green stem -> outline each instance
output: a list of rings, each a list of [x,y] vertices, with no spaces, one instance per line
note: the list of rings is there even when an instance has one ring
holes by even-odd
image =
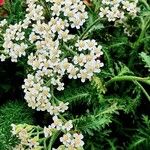
[[[150,97],[148,93],[147,92],[139,82],[135,81],[134,83],[139,86],[139,87],[143,92],[149,101],[150,101]]]
[[[38,130],[36,133],[31,133],[32,136],[37,135],[43,134],[43,131],[39,132]]]
[[[45,83],[46,84],[44,85],[49,87],[51,84],[51,79],[49,80]]]
[[[3,37],[3,35],[0,31],[0,37],[4,38]]]
[[[146,37],[142,39],[141,38],[141,42],[143,42],[148,39],[150,39],[150,36],[148,36]]]
[[[150,85],[150,81],[146,81],[150,79],[149,77],[141,78],[143,77],[129,76],[117,76],[111,79],[105,83],[105,86],[108,86],[114,82],[119,81],[137,81]]]
[[[140,44],[141,40],[143,39],[147,29],[149,28],[150,18],[148,18],[148,19],[144,21],[143,19],[142,24],[142,29],[140,35],[138,39],[134,44],[134,48],[136,49]]]
[[[45,138],[41,138],[41,136],[38,141],[40,143],[44,144],[44,140],[45,141],[48,139],[44,137]]]
[[[128,42],[120,42],[122,43],[113,44],[107,47],[108,49],[121,46],[124,45],[128,44],[126,43]]]
[[[50,10],[49,10],[47,2],[44,0],[42,0],[40,1],[43,7],[45,8],[47,17],[51,18],[50,17],[50,13],[51,14]]]
[[[60,100],[56,98],[54,94],[54,88],[52,84],[51,87],[51,95],[54,100],[56,100],[56,102],[57,102]]]
[[[46,150],[47,149],[46,142],[47,139],[45,137],[44,142],[44,149]]]
[[[63,116],[59,114],[60,119],[65,122],[67,122],[67,121]]]
[[[54,94],[51,96],[55,99],[53,100],[56,100],[58,103],[59,99],[58,100],[56,96],[54,96]]]
[[[59,135],[60,133],[60,131],[56,131],[51,138],[50,142],[48,146],[48,150],[52,150],[52,147],[55,141]]]
[[[77,53],[72,50],[64,43],[63,42],[63,47],[68,51],[74,55],[77,55]]]
[[[143,0],[140,1],[145,5],[148,10],[150,10],[150,6],[148,5],[147,1]]]
[[[82,33],[79,39],[80,39],[80,40],[84,38],[84,37],[89,31],[93,26],[101,20],[101,18],[97,18],[86,30]]]
[[[150,25],[150,18],[143,18],[145,19],[141,18],[141,32],[138,39],[137,39],[135,43],[133,43],[133,47],[132,45],[133,50],[130,57],[132,58],[130,59],[128,64],[129,68],[132,68],[133,66],[133,64],[135,60],[135,55],[137,54],[138,50],[139,47],[142,42],[146,32]]]

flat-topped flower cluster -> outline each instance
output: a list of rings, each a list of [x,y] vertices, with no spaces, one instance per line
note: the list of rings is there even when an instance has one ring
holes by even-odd
[[[107,21],[117,21],[121,23],[121,22],[123,23],[127,18],[127,16],[135,17],[139,11],[139,7],[137,7],[138,0],[131,1],[129,0],[102,0],[102,6],[100,7],[100,11],[99,15],[101,18],[105,17],[109,20]]]
[[[73,125],[71,120],[67,121],[63,121],[56,116],[54,116],[53,119],[53,123],[47,127],[42,128],[38,126],[29,125],[25,124],[20,124],[18,125],[12,124],[12,134],[18,137],[19,140],[20,138],[20,144],[15,146],[17,147],[13,148],[13,150],[29,149],[30,150],[41,150],[47,148],[55,150],[78,150],[82,148],[84,144],[83,139],[83,135],[80,133],[76,133],[73,129]],[[55,136],[59,136],[60,132],[60,131],[64,133],[59,139],[62,144],[57,148],[52,148],[51,141],[47,145],[43,144],[50,138],[52,139]],[[43,138],[40,138],[41,137]]]

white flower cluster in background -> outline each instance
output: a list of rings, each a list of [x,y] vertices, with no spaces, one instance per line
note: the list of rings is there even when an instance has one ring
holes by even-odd
[[[118,22],[118,19],[121,23],[124,19],[125,21],[127,16],[128,15],[132,17],[135,17],[139,11],[139,8],[137,6],[138,0],[131,1],[129,0],[102,0],[102,6],[101,6],[99,15],[101,18],[106,17],[110,23],[111,20],[112,22],[113,20],[113,22],[117,20]]]

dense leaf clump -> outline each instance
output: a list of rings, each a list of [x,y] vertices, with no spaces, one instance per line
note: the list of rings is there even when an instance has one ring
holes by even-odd
[[[7,150],[11,149],[12,146],[13,148],[18,141],[17,138],[13,137],[11,131],[11,124],[20,124],[22,123],[33,124],[33,111],[27,107],[26,103],[25,103],[21,101],[15,101],[9,100],[11,101],[7,101],[6,104],[1,105],[3,106],[0,106],[0,139],[0,149]]]

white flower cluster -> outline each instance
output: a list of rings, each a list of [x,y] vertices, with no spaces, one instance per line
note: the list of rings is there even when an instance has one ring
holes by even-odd
[[[12,149],[15,150],[22,150],[26,149],[23,147],[26,146],[28,147],[28,150],[41,150],[42,147],[38,145],[40,145],[39,141],[38,143],[39,138],[37,136],[31,137],[31,134],[29,134],[30,132],[33,128],[32,126],[28,125],[21,124],[19,125],[12,124],[11,127],[12,125],[12,134],[17,136],[20,141],[20,144],[18,145],[14,148]]]
[[[36,3],[38,0],[27,0],[28,9],[26,9],[27,13],[24,20],[19,22],[14,25],[10,25],[5,34],[4,35],[4,45],[3,43],[4,50],[4,54],[1,55],[1,59],[5,60],[5,54],[10,56],[12,61],[16,62],[18,58],[26,54],[25,50],[29,48],[28,44],[30,43],[36,46],[36,53],[31,53],[28,57],[28,64],[32,66],[33,70],[36,70],[37,75],[41,77],[46,76],[51,76],[51,84],[58,86],[58,90],[64,90],[64,83],[61,82],[62,77],[67,73],[70,79],[81,78],[82,83],[87,79],[91,79],[93,73],[97,73],[103,65],[98,59],[101,54],[101,47],[98,47],[96,42],[93,40],[78,41],[77,43],[80,53],[82,49],[83,52],[74,56],[73,61],[63,57],[64,52],[62,52],[63,43],[60,41],[66,42],[75,36],[70,34],[68,28],[70,24],[72,28],[74,23],[75,28],[80,28],[83,24],[87,17],[87,13],[85,10],[85,5],[79,0],[73,0],[68,3],[68,1],[56,0],[46,0],[52,5],[51,10],[54,13],[53,7],[60,7],[60,12],[64,13],[64,16],[68,17],[61,19],[59,15],[55,14],[52,17],[48,23],[43,22],[44,17],[43,16],[43,7]],[[29,38],[29,42],[25,35],[25,29],[27,29],[29,25],[32,27],[32,31],[28,38]],[[66,11],[73,12],[73,14],[71,17]],[[78,20],[80,21],[79,26],[74,22]],[[80,62],[83,57],[84,61]],[[85,46],[82,48],[83,44]]]
[[[59,105],[57,106],[51,104],[50,101],[51,96],[50,92],[50,88],[46,86],[44,86],[44,82],[43,79],[39,78],[39,77],[28,74],[27,80],[26,78],[25,80],[25,84],[22,86],[24,90],[25,94],[25,99],[27,102],[29,107],[30,107],[39,111],[47,111],[52,115],[59,115],[57,114],[62,113],[68,109],[68,103],[64,103],[59,101]]]
[[[48,48],[42,44],[39,44],[39,46],[43,46],[41,50],[40,48],[36,53],[36,54],[31,53],[28,58],[28,64],[32,66],[33,70],[37,71],[36,75],[40,77],[42,77],[47,76],[51,78],[51,83],[52,85],[56,85],[58,86],[57,90],[63,90],[64,88],[64,83],[61,82],[62,77],[67,74],[70,79],[74,79],[81,78],[82,83],[83,81],[84,83],[86,79],[91,79],[94,73],[99,73],[100,69],[103,65],[103,63],[101,63],[99,59],[102,54],[103,54],[101,50],[102,48],[101,46],[97,46],[97,43],[93,40],[79,40],[75,45],[78,52],[78,54],[74,56],[73,57],[72,61],[69,62],[68,58],[61,59],[60,56],[62,52],[59,49],[58,45],[58,41],[55,41],[55,42],[50,39],[49,38],[49,43],[46,44],[51,44],[50,50],[48,52]]]
[[[72,121],[70,120],[65,122],[61,119],[57,118],[59,117],[55,115],[52,119],[53,119],[53,123],[47,127],[44,127],[44,131],[43,129],[44,133],[44,135],[46,138],[52,136],[52,133],[56,131],[55,130],[59,131],[60,130],[64,132],[69,132],[73,127]]]
[[[99,73],[100,69],[103,65],[98,58],[102,55],[101,49],[102,47],[101,46],[97,46],[97,43],[93,40],[80,40],[75,45],[80,54],[77,55],[73,57],[72,62],[67,59],[68,58],[63,59],[59,58],[61,52],[58,48],[58,41],[49,41],[51,45],[51,50],[49,50],[43,45],[39,45],[46,49],[40,49],[36,51],[36,54],[31,53],[28,58],[28,64],[32,66],[33,70],[37,70],[34,76],[32,75],[28,75],[27,79],[25,79],[25,83],[23,86],[25,94],[25,98],[28,103],[29,107],[31,107],[34,109],[45,111],[46,109],[51,114],[55,114],[63,110],[58,106],[58,108],[56,107],[51,106],[50,102],[49,101],[51,97],[50,92],[50,88],[46,84],[43,79],[46,77],[50,78],[49,79],[48,83],[51,85],[58,85],[57,90],[63,90],[64,88],[64,83],[61,81],[64,75],[68,74],[68,78],[73,79],[81,78],[81,82],[85,82],[86,78],[90,80],[94,73]],[[62,104],[65,105],[67,104]]]
[[[49,103],[49,98],[51,97],[50,93],[50,89],[48,87],[44,86],[42,86],[43,84],[43,80],[35,77],[34,76],[29,74],[27,78],[26,80],[25,78],[25,84],[23,86],[25,94],[26,92],[25,96],[25,100],[27,101],[29,107],[33,107],[31,108],[33,109],[37,108],[37,110],[41,110],[43,111],[47,110],[47,106]]]
[[[86,79],[89,79],[89,81],[94,74],[95,73],[99,73],[101,71],[100,68],[103,67],[104,64],[100,62],[99,58],[100,58],[103,53],[102,54],[102,50],[101,52],[102,46],[98,45],[96,41],[94,40],[80,40],[74,45],[77,47],[77,51],[81,52],[80,53],[80,54],[73,57],[73,65],[75,66],[69,66],[68,69],[69,74],[69,78],[74,78],[75,80],[78,76],[79,79],[80,77],[82,82],[85,82]],[[76,70],[74,69],[76,66]]]
[[[6,25],[7,24],[7,20],[5,19],[1,21],[0,22],[0,28]]]
[[[70,149],[76,150],[81,147],[83,147],[84,143],[82,140],[83,139],[83,135],[81,134],[76,133],[72,134],[71,133],[67,133],[63,135],[60,139],[60,140],[64,145],[65,146],[64,149],[67,150],[72,150]],[[59,148],[59,146],[57,150],[61,149]]]
[[[68,108],[68,103],[64,103],[60,101],[54,96],[53,89],[56,87],[58,91],[64,90],[64,86],[63,79],[67,75],[69,79],[81,79],[82,82],[84,82],[88,79],[89,81],[95,73],[99,73],[101,68],[104,64],[99,60],[102,54],[102,46],[98,45],[96,41],[91,39],[87,39],[83,40],[77,35],[73,35],[69,27],[79,29],[83,25],[88,17],[87,13],[85,10],[85,6],[81,0],[46,0],[47,4],[46,9],[49,13],[49,20],[46,20],[44,16],[44,6],[42,6],[38,0],[27,0],[27,7],[26,11],[27,13],[24,20],[9,26],[3,36],[4,38],[4,42],[3,46],[4,50],[2,55],[0,55],[1,60],[5,60],[6,57],[10,57],[13,62],[18,61],[19,57],[23,56],[28,55],[28,60],[27,62],[33,72],[28,75],[24,82],[23,88],[25,95],[25,99],[30,107],[39,111],[46,111],[53,115],[53,123],[47,127],[44,127],[43,132],[46,139],[51,136],[57,131],[62,131],[64,134],[60,139],[65,149],[73,149],[75,150],[82,147],[84,143],[82,140],[84,135],[75,133],[72,130],[73,126],[71,120],[65,121],[60,117],[62,119],[59,119],[60,113],[65,112]],[[37,147],[39,148],[38,140],[29,138],[27,133],[23,134],[21,133],[29,131],[21,130],[15,134],[17,134],[22,142],[29,146],[32,150]],[[58,149],[62,148],[60,146]]]
[[[78,29],[83,25],[85,21],[88,17],[87,12],[85,10],[85,4],[84,6],[83,1],[79,0],[68,0],[70,1],[66,0],[46,0],[46,2],[50,2],[53,6],[51,7],[52,15],[53,16],[59,16],[63,14],[67,19],[70,23],[72,28],[76,28]]]
[[[60,143],[61,141],[63,145],[60,145],[57,149],[53,148],[53,150],[72,150],[70,149],[74,150],[78,150],[76,149],[83,147],[84,144],[83,139],[83,135],[80,133],[76,133],[72,130],[73,126],[72,121],[70,120],[64,123],[64,121],[63,121],[56,116],[54,116],[53,119],[54,122],[50,125],[48,127],[44,127],[44,135],[47,139],[47,137],[51,137],[53,132],[55,132],[54,129],[59,131],[60,130],[64,132],[63,136],[61,137],[60,138]]]
[[[60,131],[61,131],[64,133],[62,137],[60,137],[60,141],[62,144],[57,149],[53,148],[51,149],[56,150],[71,150],[69,149],[77,150],[83,147],[84,143],[83,140],[83,136],[81,133],[77,133],[73,131],[73,125],[71,120],[67,121],[63,121],[63,120],[58,118],[58,116],[54,116],[53,119],[53,123],[47,127],[42,128],[25,124],[20,124],[18,125],[12,124],[12,134],[18,137],[19,140],[20,138],[20,144],[16,146],[13,150],[19,150],[28,148],[30,150],[42,150],[44,147],[44,141],[48,140],[49,139],[55,134]],[[42,141],[39,137],[39,133],[44,135],[44,138],[42,138]]]
[[[26,15],[24,20],[19,22],[20,23],[13,24],[15,25],[10,25],[6,31],[7,32],[3,35],[4,39],[4,45],[3,43],[4,50],[4,54],[0,55],[1,60],[4,61],[6,59],[6,55],[7,56],[11,57],[11,61],[13,62],[17,62],[18,57],[25,56],[25,51],[28,47],[28,46],[25,39],[25,34],[24,30],[28,28],[28,27],[31,22],[32,21],[36,21],[44,19],[43,14],[43,7],[40,5],[35,4],[35,2],[38,0],[27,0],[28,9],[27,7],[26,11],[28,12]],[[3,24],[6,23],[5,19],[4,21],[3,19]]]
[[[131,15],[129,16],[134,17],[136,16],[138,11],[139,11],[139,8],[137,6],[138,0],[133,1],[127,0],[102,0],[102,8],[101,6],[99,15],[101,18],[105,17],[109,20],[107,21],[114,21],[119,20],[121,22],[124,20],[126,20],[127,15]]]
[[[63,137],[60,138],[60,140],[64,145],[67,150],[68,147],[68,149],[72,147],[76,148],[82,147],[84,143],[82,140],[83,136],[82,134],[79,134],[75,133],[71,136],[70,136],[70,140],[68,141],[68,145],[64,142],[66,134],[69,135],[71,135],[70,130],[72,130],[73,126],[72,122],[71,120],[67,121],[65,121],[61,119],[58,118],[59,113],[63,113],[64,111],[68,109],[68,103],[59,102],[59,105],[57,106],[51,105],[50,101],[49,103],[49,98],[51,98],[51,96],[49,93],[50,89],[48,87],[44,86],[43,85],[44,81],[40,78],[29,74],[27,79],[25,79],[25,83],[23,86],[25,93],[26,93],[25,98],[28,103],[28,106],[34,108],[32,109],[43,110],[41,111],[47,110],[52,115],[54,115],[52,119],[53,119],[53,123],[47,127],[44,127],[43,132],[45,138],[49,138],[50,137],[57,131],[63,131],[64,133]],[[27,131],[26,130],[22,130],[18,134],[13,126],[13,132],[11,132],[15,135],[16,133],[21,141],[21,145],[17,145],[19,146],[24,145],[31,147],[39,146],[38,143],[38,141],[35,141],[36,138],[30,139],[28,134],[27,133],[22,136],[19,135],[22,135],[23,131]],[[34,146],[33,145],[33,140],[34,141]],[[31,142],[32,140],[32,144],[31,146]],[[82,135],[82,138],[80,138],[81,136]],[[60,148],[59,146],[58,150]]]
[[[1,60],[3,61],[9,56],[13,62],[17,61],[19,57],[26,55],[26,50],[28,55],[28,64],[33,68],[34,74],[29,74],[23,86],[25,94],[25,98],[28,103],[28,106],[38,110],[47,111],[55,115],[66,110],[67,104],[60,104],[65,106],[61,109],[59,108],[63,106],[52,106],[49,101],[51,97],[50,90],[51,92],[50,85],[56,86],[58,91],[64,90],[64,84],[62,81],[63,77],[67,75],[69,79],[75,79],[80,78],[83,83],[86,79],[90,80],[94,73],[99,73],[100,69],[103,65],[99,59],[102,54],[101,49],[103,47],[99,46],[95,40],[78,40],[73,47],[67,47],[67,42],[72,39],[76,36],[69,33],[69,26],[79,28],[83,25],[87,17],[87,13],[85,10],[85,6],[82,1],[78,0],[65,1],[59,0],[46,0],[51,6],[50,8],[53,13],[49,21],[44,21],[43,11],[44,9],[37,0],[27,0],[27,13],[24,20],[17,23],[9,26],[4,35],[4,41],[3,45],[4,49],[3,54],[0,55]],[[31,31],[30,35],[26,35],[26,31],[29,27]],[[67,58],[64,54],[69,52],[73,52],[73,57],[71,53]],[[30,54],[27,50],[30,50],[30,46],[34,47]],[[47,86],[45,78],[48,79],[49,84]],[[6,24],[6,20],[0,23],[3,25]],[[56,8],[58,8],[58,12],[56,13]],[[61,17],[63,13],[64,17]]]
[[[102,54],[102,47],[98,45],[95,40],[78,40],[75,45],[73,49],[69,47],[67,50],[64,46],[68,40],[74,39],[74,35],[70,34],[68,29],[70,22],[66,19],[62,19],[57,15],[53,15],[49,22],[45,23],[41,20],[38,20],[36,23],[32,24],[32,31],[29,37],[29,41],[36,46],[36,52],[30,53],[28,57],[28,63],[32,68],[35,72],[34,77],[25,79],[25,87],[24,85],[25,98],[27,101],[29,106],[33,108],[37,108],[37,110],[41,110],[45,111],[46,110],[51,114],[55,114],[58,112],[57,107],[54,107],[49,103],[50,95],[44,95],[41,89],[44,88],[44,92],[49,92],[50,90],[44,82],[43,79],[45,78],[49,78],[49,85],[57,86],[58,91],[64,90],[64,84],[62,81],[63,77],[67,74],[69,79],[75,79],[80,78],[83,83],[86,79],[90,80],[94,73],[99,73],[100,69],[103,65],[99,59]],[[85,7],[81,1],[81,4],[78,0],[70,2],[68,5],[62,1],[58,0],[59,1],[48,1],[55,5],[61,6],[63,7],[67,7],[71,9],[77,7],[75,12],[78,14],[78,9],[79,5],[85,9]],[[75,55],[68,58],[64,57],[64,53],[70,50],[74,51]],[[39,79],[35,83],[31,82],[34,78]],[[31,9],[27,9],[28,11]],[[39,86],[37,89],[37,85]],[[32,8],[31,11],[32,12]]]

